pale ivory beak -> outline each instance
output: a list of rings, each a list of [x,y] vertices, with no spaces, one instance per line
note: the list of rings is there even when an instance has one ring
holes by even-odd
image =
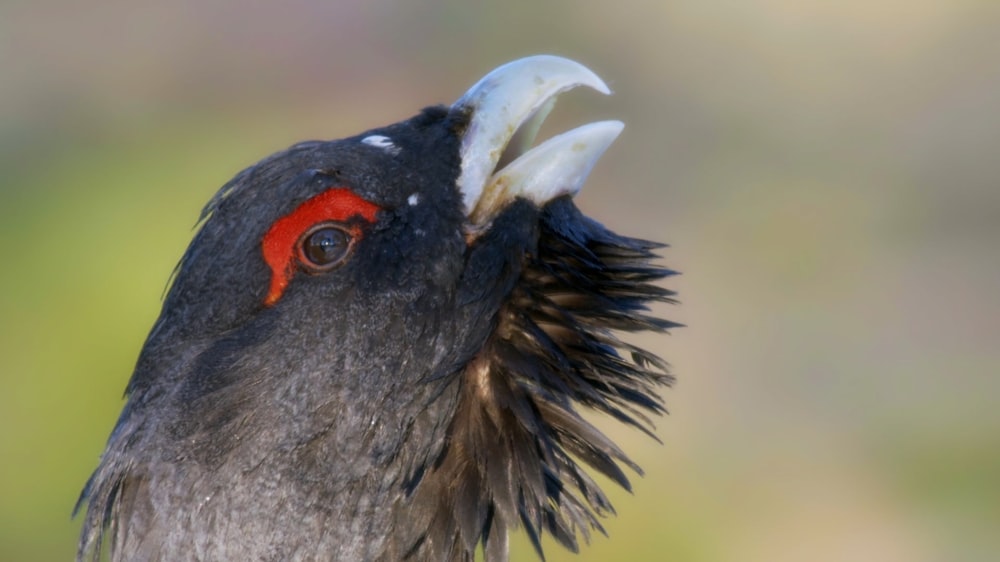
[[[521,197],[541,205],[561,195],[576,195],[595,163],[625,127],[620,121],[605,121],[588,124],[551,138],[534,148],[530,148],[543,121],[560,93],[579,86],[587,86],[605,94],[611,93],[607,85],[590,70],[576,62],[556,56],[541,55],[520,59],[504,65],[487,74],[453,105],[452,110],[469,112],[469,122],[461,144],[461,173],[458,183],[470,222],[476,226],[484,226],[514,198]],[[497,169],[502,160],[505,165]]]

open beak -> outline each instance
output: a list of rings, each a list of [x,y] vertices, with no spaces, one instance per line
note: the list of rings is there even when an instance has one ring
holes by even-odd
[[[513,61],[490,72],[453,104],[452,111],[468,112],[469,120],[461,145],[461,173],[458,183],[469,219],[474,227],[486,226],[513,199],[520,197],[533,201],[540,206],[559,196],[576,194],[599,158],[625,126],[619,121],[604,121],[591,123],[553,137],[531,149],[541,124],[552,108],[558,95],[577,86],[587,86],[605,94],[611,93],[606,84],[590,70],[576,62],[556,56],[538,55]]]

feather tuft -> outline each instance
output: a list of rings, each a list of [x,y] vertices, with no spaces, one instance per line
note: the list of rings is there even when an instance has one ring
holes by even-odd
[[[660,302],[674,303],[675,292],[653,284],[677,272],[654,264],[662,244],[620,236],[581,214],[569,198],[560,198],[543,209],[537,250],[525,257],[521,278],[498,314],[495,331],[477,357],[463,371],[457,412],[449,428],[446,446],[414,492],[413,503],[423,513],[432,504],[433,520],[419,539],[415,560],[471,560],[480,542],[489,562],[506,559],[508,530],[522,526],[543,561],[541,538],[546,531],[571,552],[579,551],[579,538],[588,543],[591,531],[606,533],[598,518],[615,513],[610,502],[584,467],[597,471],[625,489],[632,489],[623,466],[641,475],[641,470],[613,441],[581,416],[579,409],[597,410],[656,439],[651,417],[667,412],[658,390],[674,383],[666,362],[653,353],[620,339],[619,332],[663,332],[681,325],[652,315],[649,305]]]

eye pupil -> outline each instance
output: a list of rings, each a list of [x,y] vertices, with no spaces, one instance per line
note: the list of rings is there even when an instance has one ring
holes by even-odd
[[[320,268],[333,266],[340,262],[348,253],[351,243],[351,235],[341,228],[327,226],[316,230],[305,237],[302,246],[302,255],[307,265]]]

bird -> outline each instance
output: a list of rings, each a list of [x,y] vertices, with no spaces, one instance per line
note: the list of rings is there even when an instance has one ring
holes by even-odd
[[[580,86],[609,94],[606,83],[580,63],[553,55],[534,55],[505,64],[489,73],[452,104],[427,107],[411,118],[345,138],[301,142],[247,167],[221,188],[206,204],[191,243],[180,260],[125,390],[126,402],[73,512],[82,518],[77,561],[217,561],[221,560],[472,561],[479,551],[487,562],[508,561],[510,533],[523,530],[541,557],[543,534],[576,552],[615,510],[593,476],[595,472],[630,490],[627,471],[642,472],[618,445],[586,418],[598,412],[656,438],[653,419],[666,411],[662,390],[675,382],[666,360],[631,341],[638,332],[666,333],[681,325],[660,316],[656,302],[675,303],[676,294],[660,282],[677,273],[661,263],[664,244],[618,234],[582,212],[574,200],[594,165],[623,129],[621,121],[592,122],[535,144],[539,128],[559,95]]]

